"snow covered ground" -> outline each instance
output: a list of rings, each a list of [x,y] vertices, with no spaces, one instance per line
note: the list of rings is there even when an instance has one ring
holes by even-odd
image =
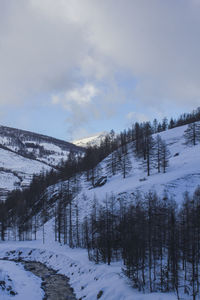
[[[15,153],[2,149],[0,149],[0,158],[1,156],[0,163],[0,168],[5,168],[13,171],[19,173],[25,174],[29,174],[38,173],[38,171],[43,169],[46,170],[50,170],[50,167],[38,161],[30,159],[20,156]]]
[[[0,261],[0,281],[5,282],[5,286],[4,284],[0,286],[0,300],[9,300],[13,299],[18,300],[43,300],[44,293],[40,286],[41,286],[41,280],[30,272],[25,271],[23,265],[10,261]],[[5,287],[5,289],[2,289],[2,286]]]
[[[103,294],[100,299],[105,300],[175,300],[177,296],[173,293],[166,294],[162,293],[156,293],[148,294],[140,293],[136,290],[132,288],[131,283],[123,273],[121,268],[122,266],[120,262],[111,264],[110,266],[103,264],[98,265],[88,260],[87,251],[83,249],[71,249],[67,246],[62,246],[55,242],[54,243],[53,220],[52,220],[45,224],[46,240],[45,244],[42,244],[41,233],[40,234],[40,239],[36,241],[24,242],[8,242],[0,244],[0,258],[15,259],[21,258],[27,261],[38,261],[58,271],[58,273],[65,275],[70,278],[70,284],[74,289],[75,294],[78,299],[93,300],[97,299],[97,295]],[[26,293],[26,283],[28,283],[28,279],[30,279],[30,288],[41,281],[34,281],[36,279],[28,274],[26,278],[23,270],[18,266],[14,266],[12,261],[10,265],[0,259],[0,269],[3,269],[12,278],[20,282],[18,283],[14,281],[14,286],[16,291],[23,290],[23,288],[20,283],[22,277],[24,278],[25,286],[24,286],[24,293]],[[12,296],[12,299],[18,299],[22,300],[26,299],[33,300],[40,300],[41,298],[39,286],[37,284],[37,288],[30,289],[38,292],[38,297],[34,294],[33,298],[17,298],[17,296]],[[0,292],[0,299],[6,300],[11,298],[1,298],[5,296]]]

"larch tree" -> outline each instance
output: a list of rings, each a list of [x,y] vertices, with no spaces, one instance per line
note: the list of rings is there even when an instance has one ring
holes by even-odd
[[[166,170],[169,165],[170,152],[165,141],[161,140],[161,166],[164,174],[165,172],[166,174]]]

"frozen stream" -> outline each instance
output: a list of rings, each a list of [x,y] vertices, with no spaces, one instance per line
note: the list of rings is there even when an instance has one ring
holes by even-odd
[[[47,267],[43,264],[35,261],[30,262],[24,261],[18,262],[14,261],[0,260],[0,300],[14,299],[19,300],[58,300],[76,300],[73,290],[70,286],[68,282],[68,278]]]
[[[33,273],[25,270],[23,264],[9,261],[0,260],[0,300],[28,300],[42,300],[44,296],[44,292],[41,288],[41,279],[33,274]]]
[[[26,270],[30,271],[37,276],[41,277],[43,281],[42,282],[42,286],[44,290],[45,294],[44,300],[76,300],[73,290],[70,286],[68,282],[69,280],[67,277],[60,274],[57,274],[57,272],[45,266],[45,265],[38,262],[23,262],[24,265]]]

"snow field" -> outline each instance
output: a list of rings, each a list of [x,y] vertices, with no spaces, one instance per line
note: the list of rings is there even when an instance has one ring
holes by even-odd
[[[20,248],[20,243],[13,244],[9,244],[9,248],[2,247],[0,251],[0,258],[7,256],[10,259],[15,259],[20,258],[25,260],[36,261],[43,263],[47,266],[70,278],[70,284],[73,288],[77,299],[83,298],[81,299],[92,300],[97,299],[98,294],[102,293],[101,299],[104,300],[162,300],[175,300],[176,298],[175,294],[164,294],[160,293],[146,294],[140,293],[132,288],[130,282],[124,275],[121,270],[121,263],[115,263],[110,266],[104,265],[105,264],[96,265],[88,260],[86,251],[81,249],[72,250],[67,247],[55,245],[53,250],[52,246],[50,252],[46,247],[33,242],[24,242]],[[11,267],[7,266],[7,271],[10,277],[16,276]],[[27,298],[30,299],[38,300],[42,298],[33,298]],[[28,299],[26,298],[18,298],[21,300]],[[21,286],[20,284],[18,289],[20,292]],[[33,248],[34,246],[39,248]],[[8,300],[3,298],[1,299]]]
[[[6,286],[11,286],[13,291],[17,293],[16,295],[12,295],[8,292],[10,291],[3,290],[2,291],[0,287],[0,300],[8,300],[12,299],[19,300],[42,300],[44,295],[44,293],[40,286],[41,286],[41,280],[30,272],[25,271],[23,267],[20,263],[16,264],[15,262],[9,261],[2,261],[1,259],[0,264],[0,268],[1,272],[0,276],[0,280],[5,280],[6,282]]]

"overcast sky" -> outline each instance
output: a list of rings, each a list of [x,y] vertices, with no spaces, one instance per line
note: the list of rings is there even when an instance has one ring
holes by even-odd
[[[189,112],[200,105],[200,0],[53,0],[0,0],[0,124],[34,131],[50,135],[67,140],[71,140],[106,130],[122,130],[132,122],[174,116],[182,112]]]

